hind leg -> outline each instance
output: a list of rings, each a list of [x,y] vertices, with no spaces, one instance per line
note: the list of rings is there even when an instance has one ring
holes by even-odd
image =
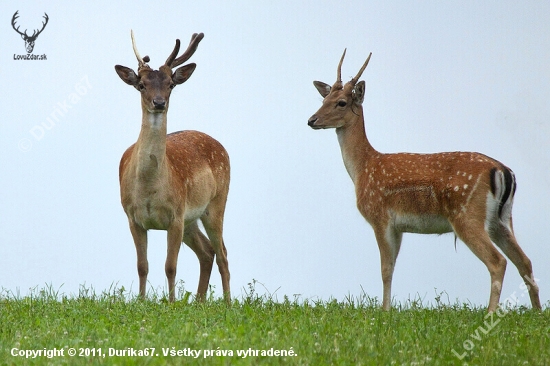
[[[532,264],[529,258],[525,254],[519,245],[511,229],[511,218],[509,228],[500,222],[497,227],[497,228],[490,231],[491,238],[496,244],[512,262],[518,270],[527,287],[529,294],[532,306],[535,309],[541,309],[541,305],[539,297],[539,289],[532,271]]]
[[[470,249],[486,266],[490,274],[491,280],[491,288],[488,311],[492,312],[496,310],[498,306],[506,267],[506,260],[494,246],[489,235],[485,230],[483,222],[478,222],[470,220],[466,221],[461,220],[452,224],[456,234]]]
[[[207,210],[207,214],[201,217],[201,220],[208,236],[216,257],[216,261],[221,277],[224,296],[225,299],[229,304],[231,300],[230,289],[230,274],[228,266],[227,251],[223,239],[223,218],[225,207],[225,202],[220,202],[212,201]]]
[[[200,274],[197,292],[197,298],[200,302],[205,300],[210,278],[214,260],[214,251],[209,241],[199,229],[196,221],[186,225],[183,238],[184,243],[193,250],[199,260],[200,268]]]

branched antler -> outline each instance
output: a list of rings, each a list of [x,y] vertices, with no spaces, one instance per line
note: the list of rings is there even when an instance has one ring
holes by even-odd
[[[26,35],[26,31],[23,33],[19,31],[19,25],[16,29],[16,19],[19,18],[18,11],[16,11],[12,18],[12,19],[11,23],[14,30],[22,36],[25,37],[29,37]]]
[[[165,66],[172,68],[174,68],[180,65],[189,59],[193,55],[197,48],[199,43],[204,37],[204,33],[194,33],[191,38],[189,45],[187,49],[180,57],[176,58],[178,52],[180,47],[180,40],[178,39],[176,40],[176,44],[173,51],[170,55],[166,61]]]
[[[42,17],[45,18],[45,22],[43,22],[43,25],[41,31],[35,30],[33,34],[30,38],[36,39],[37,36],[43,31],[49,20],[49,18],[47,14],[45,12],[45,16]]]
[[[174,48],[172,52],[167,59],[164,65],[170,69],[172,69],[180,65],[189,59],[193,55],[197,48],[199,43],[204,37],[204,33],[194,33],[191,38],[191,40],[187,49],[180,57],[176,58],[176,57],[179,52],[181,44],[179,39],[176,39],[176,43]],[[138,72],[142,67],[150,68],[146,63],[150,61],[149,56],[141,57],[137,48],[134,36],[133,30],[131,30],[131,36],[134,53],[138,61]]]
[[[22,36],[23,36],[25,40],[34,41],[41,32],[43,31],[49,20],[47,13],[42,17],[45,18],[45,22],[41,22],[43,23],[42,29],[38,30],[34,30],[33,34],[34,35],[30,36],[26,33],[26,29],[23,33],[19,30],[20,26],[16,26],[16,19],[19,18],[18,11],[16,11],[12,18],[12,22],[11,23],[14,30]]]

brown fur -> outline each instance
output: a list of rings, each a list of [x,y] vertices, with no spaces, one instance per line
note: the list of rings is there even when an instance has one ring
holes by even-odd
[[[215,256],[221,275],[224,295],[230,301],[229,273],[226,249],[223,240],[223,221],[230,180],[229,156],[221,144],[210,136],[197,131],[181,131],[167,135],[167,114],[170,95],[173,87],[186,81],[195,69],[195,64],[186,65],[172,72],[169,65],[162,66],[159,71],[152,70],[141,61],[138,76],[131,69],[117,65],[116,70],[123,81],[139,90],[141,94],[142,116],[141,130],[137,142],[126,150],[120,161],[119,174],[122,207],[127,215],[137,254],[137,264],[140,283],[140,295],[145,298],[148,269],[147,252],[147,231],[151,229],[167,231],[168,248],[165,270],[168,281],[170,302],[175,300],[175,279],[178,256],[182,240],[194,251],[200,261],[200,273],[197,296],[202,301],[205,297]],[[199,229],[197,220],[202,220],[208,239]],[[173,55],[179,48],[178,41]]]
[[[391,304],[391,282],[403,232],[422,233],[440,233],[454,232],[488,268],[491,278],[491,289],[488,310],[493,311],[497,309],[507,261],[494,246],[494,241],[517,267],[529,290],[532,306],[541,309],[537,286],[534,281],[531,263],[517,243],[513,233],[511,211],[513,193],[496,197],[491,187],[493,175],[496,171],[513,180],[513,173],[501,163],[480,153],[468,152],[453,152],[430,154],[411,154],[407,153],[385,154],[378,152],[370,145],[365,132],[362,104],[365,84],[357,81],[362,71],[351,81],[342,86],[340,79],[341,58],[338,70],[338,80],[332,87],[322,82],[313,83],[324,98],[322,106],[307,122],[313,129],[335,128],[341,148],[344,163],[355,185],[358,209],[373,228],[380,251],[383,286],[383,308],[389,311]],[[501,217],[501,209],[493,209],[493,202],[498,207],[506,207],[508,213]],[[504,182],[510,185],[514,182]]]

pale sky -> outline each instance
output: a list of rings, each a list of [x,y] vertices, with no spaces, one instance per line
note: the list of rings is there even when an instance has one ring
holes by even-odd
[[[0,137],[0,289],[26,295],[31,288],[49,285],[67,294],[77,294],[80,285],[92,286],[99,293],[114,284],[138,292],[135,248],[119,198],[118,165],[122,152],[138,138],[141,116],[139,93],[119,79],[114,70],[116,63],[137,69],[129,31],[133,28],[141,55],[149,55],[154,69],[164,63],[178,37],[186,47],[193,32],[206,34],[191,61],[198,65],[192,77],[172,93],[168,115],[168,132],[191,128],[208,133],[223,144],[231,157],[232,177],[224,227],[233,296],[241,296],[254,278],[278,297],[344,300],[347,295],[365,294],[382,299],[379,252],[372,229],[356,209],[353,185],[344,167],[334,130],[313,131],[306,123],[323,101],[311,83],[316,80],[334,84],[337,64],[344,48],[348,49],[342,72],[344,82],[354,76],[370,52],[374,54],[362,78],[367,84],[364,107],[367,136],[376,149],[383,152],[479,151],[499,160],[514,170],[519,184],[514,207],[514,229],[520,245],[532,261],[543,303],[550,301],[550,253],[547,242],[550,175],[550,22],[549,1],[292,1],[172,2],[98,1],[79,4],[63,1],[5,2],[0,3],[0,96],[5,105]],[[441,300],[487,306],[491,281],[487,269],[460,240],[455,251],[453,235],[405,235],[395,271],[392,296],[400,302],[419,297],[432,304],[437,293],[445,292]],[[149,290],[165,288],[166,232],[149,231]],[[47,56],[46,60],[13,60],[18,55],[26,54],[24,42],[11,26],[11,18],[18,10],[20,30],[40,28],[45,11],[50,21],[37,39],[33,54]],[[180,251],[177,279],[185,281],[185,288],[195,293],[199,274],[197,258],[186,246]],[[528,305],[516,267],[509,261],[500,301],[514,295]],[[211,284],[221,293],[220,275],[214,266]]]

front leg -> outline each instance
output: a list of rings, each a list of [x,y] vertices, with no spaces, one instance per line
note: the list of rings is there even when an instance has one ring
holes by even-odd
[[[165,266],[165,272],[168,280],[169,296],[169,302],[175,302],[175,280],[177,267],[177,263],[179,252],[183,238],[184,226],[183,220],[181,221],[174,221],[167,231],[167,256]]]
[[[146,284],[148,272],[147,247],[147,231],[142,227],[134,222],[130,221],[130,229],[134,242],[136,248],[137,256],[137,265],[139,280],[139,291],[141,299],[145,299],[146,293]]]
[[[383,227],[375,228],[375,236],[380,250],[381,270],[383,285],[383,310],[390,310],[391,306],[391,293],[392,281],[396,260],[400,249],[402,238],[402,233],[386,225]]]

